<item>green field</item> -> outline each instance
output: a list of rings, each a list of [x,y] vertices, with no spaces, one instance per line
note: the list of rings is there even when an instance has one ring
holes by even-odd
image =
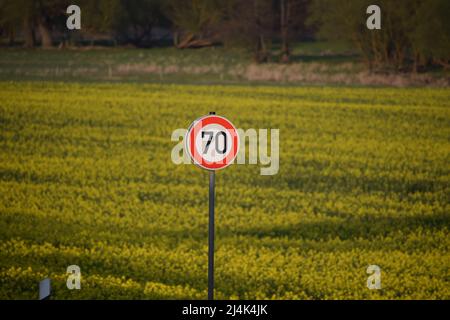
[[[326,85],[341,86],[418,87],[442,87],[446,88],[450,86],[450,70],[431,70],[425,73],[410,74],[406,73],[390,73],[370,72],[361,58],[343,43],[317,42],[299,43],[293,46],[290,64],[278,64],[280,52],[276,47],[273,48],[270,62],[265,64],[255,64],[250,53],[242,49],[232,49],[221,47],[215,47],[190,50],[182,50],[166,47],[147,49],[132,49],[120,47],[112,48],[99,47],[93,48],[77,48],[61,50],[27,50],[19,48],[0,48],[0,81],[55,81],[92,83],[97,82],[119,83],[194,84],[207,85],[214,84],[239,85],[246,84],[280,86],[286,85],[321,86]]]
[[[232,49],[221,47],[214,47],[191,50],[181,50],[171,47],[164,47],[148,49],[137,49],[104,47],[57,50],[25,50],[20,48],[0,49],[0,80],[13,80],[74,81],[139,82],[196,84],[258,82],[297,82],[316,84],[322,82],[343,83],[343,78],[348,78],[352,82],[357,82],[357,73],[362,71],[363,67],[359,58],[344,44],[338,43],[299,43],[293,47],[290,68],[274,63],[279,60],[280,50],[273,48],[271,64],[263,65],[254,65],[251,53],[243,49]]]
[[[450,169],[450,93],[449,89],[325,88],[316,87],[206,86],[196,85],[28,82],[5,82],[0,83],[0,299],[37,298],[38,281],[47,276],[52,277],[55,299],[109,298],[144,299],[206,298],[207,270],[208,174],[193,165],[176,165],[171,162],[171,134],[174,129],[187,127],[192,120],[213,110],[231,120],[239,128],[280,128],[280,172],[274,176],[260,176],[258,165],[235,165],[217,173],[216,298],[295,299],[450,299],[449,211]],[[82,275],[81,290],[67,290],[65,269],[72,264],[80,265]],[[368,290],[366,268],[373,264],[381,266],[382,290]]]

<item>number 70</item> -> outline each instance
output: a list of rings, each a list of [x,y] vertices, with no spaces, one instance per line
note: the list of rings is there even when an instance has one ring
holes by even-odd
[[[227,149],[227,136],[225,132],[221,131],[217,132],[214,138],[214,132],[210,131],[202,131],[202,138],[205,138],[205,136],[208,136],[208,138],[203,154],[205,154],[208,152],[210,145],[215,138],[215,149],[217,153],[221,154],[225,154],[225,153]],[[223,137],[223,148],[219,150],[219,140],[222,135]]]

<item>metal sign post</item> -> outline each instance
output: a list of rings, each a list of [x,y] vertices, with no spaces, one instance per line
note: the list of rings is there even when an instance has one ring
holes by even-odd
[[[215,171],[210,170],[209,175],[209,230],[208,253],[208,300],[214,300],[214,248],[215,226],[214,216],[215,200]]]
[[[209,176],[209,218],[208,241],[208,300],[214,300],[214,249],[215,227],[214,211],[215,205],[215,171],[210,169]],[[215,115],[215,112],[210,112],[210,115]]]

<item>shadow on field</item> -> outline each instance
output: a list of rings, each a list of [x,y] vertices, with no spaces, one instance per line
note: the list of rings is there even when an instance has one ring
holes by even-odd
[[[89,246],[98,241],[127,243],[135,245],[162,241],[170,246],[189,239],[201,242],[207,239],[207,226],[202,226],[191,229],[186,225],[177,229],[160,228],[156,221],[152,226],[146,227],[130,226],[129,222],[122,224],[110,221],[76,221],[54,215],[48,216],[40,216],[22,211],[0,212],[0,224],[1,230],[5,230],[0,239],[22,238],[39,242],[48,242],[58,245],[73,245],[73,234],[78,234],[77,244]],[[408,234],[420,228],[426,230],[438,230],[444,228],[450,228],[450,218],[442,214],[426,216],[382,217],[350,217],[336,221],[303,222],[292,225],[268,225],[260,227],[238,228],[222,227],[218,225],[217,230],[219,237],[226,237],[247,236],[257,238],[285,238],[299,240],[310,240],[315,241],[337,239],[345,240],[356,239],[369,239],[392,235],[398,233]]]
[[[229,236],[236,235],[258,237],[256,238],[273,237],[287,237],[293,239],[316,240],[325,240],[338,238],[342,240],[357,239],[369,239],[382,236],[387,236],[397,232],[408,233],[418,228],[427,229],[440,229],[446,227],[450,227],[450,219],[443,214],[438,215],[427,216],[391,217],[358,217],[348,218],[339,222],[333,221],[309,222],[304,222],[289,226],[269,226],[262,228],[254,228],[235,230],[221,230],[221,234]]]
[[[340,177],[335,177],[319,174],[306,176],[291,176],[285,179],[289,190],[298,190],[304,192],[309,192],[316,191],[320,192],[326,190],[334,191],[336,190],[350,192],[359,191],[368,193],[375,192],[398,192],[403,193],[428,192],[435,192],[446,188],[447,183],[430,179],[425,179],[410,181],[403,179],[389,178],[384,176],[378,178],[364,177],[366,176],[357,177],[351,174]]]

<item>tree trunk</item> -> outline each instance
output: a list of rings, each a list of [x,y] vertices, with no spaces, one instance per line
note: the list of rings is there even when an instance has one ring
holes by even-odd
[[[29,48],[31,48],[35,46],[35,41],[34,28],[32,22],[30,18],[26,17],[24,20],[23,28],[24,36],[24,47]]]
[[[39,34],[40,32],[41,37],[42,47],[45,48],[51,48],[53,44],[51,33],[49,28],[47,24],[44,20],[45,19],[41,19],[38,24]]]
[[[281,47],[281,62],[284,63],[288,63],[289,61],[290,56],[289,39],[288,40],[289,34],[288,35],[289,29],[289,1],[291,0],[281,0],[280,3],[281,8],[280,13],[281,19],[280,24],[282,44]]]
[[[265,40],[261,20],[259,9],[259,2],[258,0],[254,0],[253,4],[254,6],[254,12],[255,20],[256,32],[257,36],[255,50],[255,59],[257,63],[264,63],[268,61],[268,54],[267,49],[265,44]]]
[[[268,62],[268,56],[266,43],[265,38],[263,34],[261,34],[259,38],[260,40],[260,62],[264,62],[262,63]]]
[[[9,46],[13,46],[15,41],[15,29],[12,27],[10,27],[8,31],[8,44]]]
[[[175,47],[178,47],[179,43],[179,34],[178,30],[177,30],[173,32],[173,43]]]
[[[420,57],[420,52],[419,54],[418,50],[414,50],[414,54],[413,67],[413,73],[416,74],[418,73]]]

